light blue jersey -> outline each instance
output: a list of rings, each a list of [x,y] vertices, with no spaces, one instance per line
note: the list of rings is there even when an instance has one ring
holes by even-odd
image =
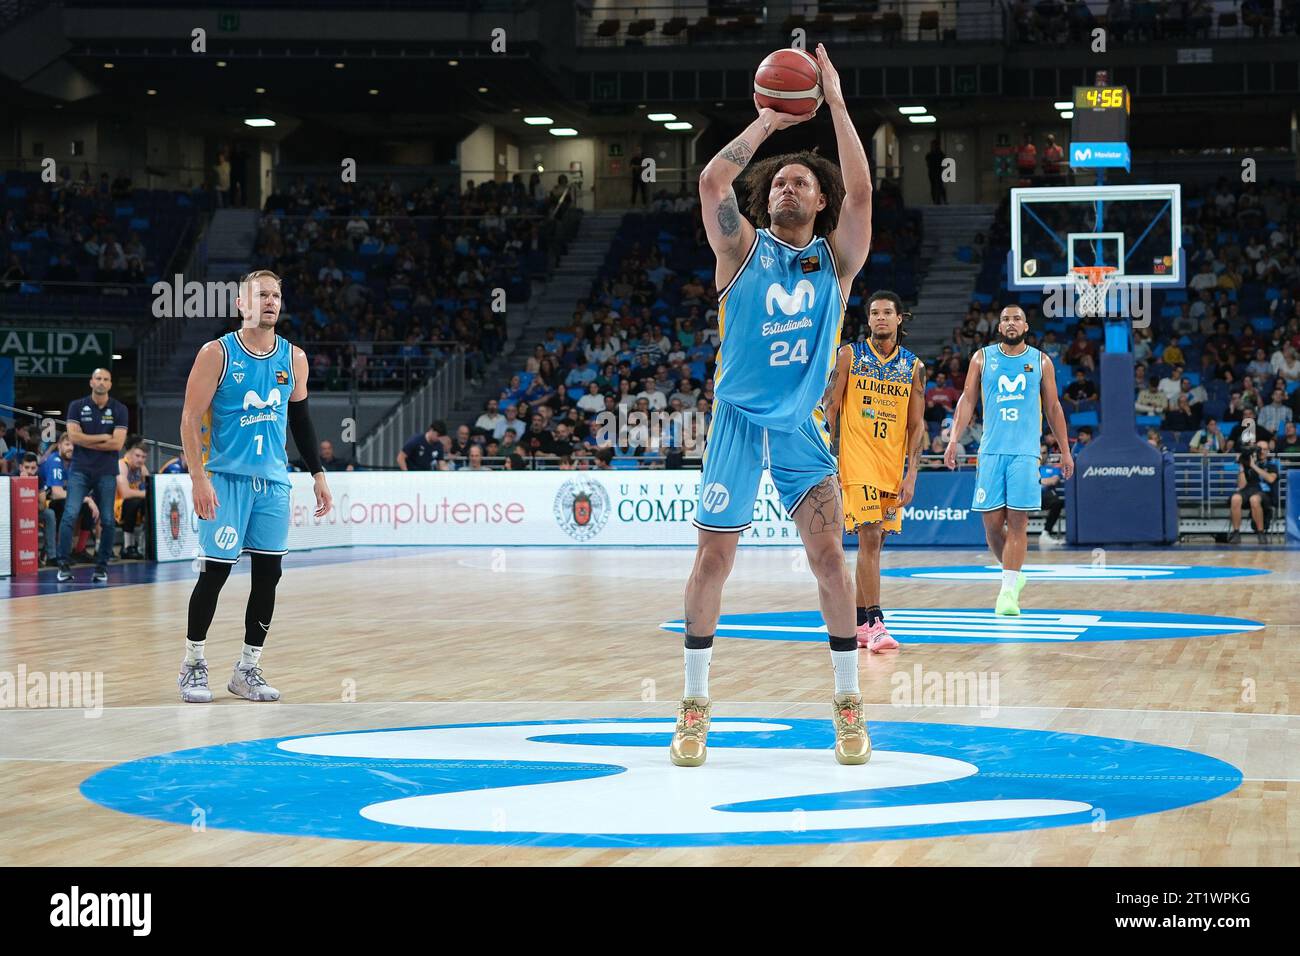
[[[984,347],[984,364],[981,376],[983,407],[983,432],[979,448],[979,455],[1029,455],[1038,460],[1042,431],[1041,387],[1043,354],[1037,348],[1029,347],[1018,356],[1007,355],[998,344]]]
[[[754,424],[781,432],[792,432],[803,426],[819,402],[834,365],[845,308],[836,264],[828,240],[816,236],[806,247],[798,248],[779,240],[766,229],[759,229],[754,243],[735,278],[721,291],[719,302],[719,334],[721,342],[715,375],[715,397],[729,403]]]
[[[289,485],[286,447],[288,402],[294,387],[291,343],[276,335],[274,348],[268,355],[258,356],[245,346],[237,332],[230,332],[218,339],[225,353],[223,370],[208,413],[204,420],[204,439],[206,470],[213,473],[254,477],[278,484]]]

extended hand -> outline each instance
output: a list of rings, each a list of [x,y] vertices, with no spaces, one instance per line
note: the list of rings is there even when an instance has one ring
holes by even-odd
[[[899,507],[905,507],[909,505],[915,497],[916,479],[914,471],[904,479],[899,495]]]
[[[816,57],[821,73],[823,95],[827,106],[843,106],[845,102],[842,92],[839,74],[831,62],[823,44],[819,43],[816,49]]]
[[[1074,461],[1071,453],[1067,450],[1062,450],[1060,460],[1060,466],[1064,479],[1069,479],[1072,475],[1074,471]]]
[[[943,458],[945,464],[949,470],[956,469],[957,461],[957,446],[955,442],[949,442],[945,447]]]
[[[314,490],[317,506],[315,517],[322,517],[332,509],[332,495],[326,482],[324,472],[317,474],[314,480]]]

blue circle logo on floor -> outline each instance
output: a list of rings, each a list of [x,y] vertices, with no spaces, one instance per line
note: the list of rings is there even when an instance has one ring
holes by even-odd
[[[891,634],[904,644],[1034,643],[1042,644],[1205,637],[1258,630],[1266,626],[1261,622],[1237,618],[1155,612],[1023,609],[1019,616],[998,616],[992,609],[924,608],[885,608],[886,624]],[[819,610],[722,615],[715,631],[718,637],[764,640],[826,642],[828,633]],[[682,620],[661,623],[661,629],[682,634]]]
[[[1025,564],[1022,569],[1029,582],[1165,581],[1263,575],[1271,573],[1267,569],[1207,566],[1202,565],[1090,564]],[[882,576],[891,577],[967,582],[1000,580],[1001,565],[950,565],[901,567],[881,569]]]
[[[759,718],[717,718],[712,725],[708,763],[703,768],[674,768],[666,756],[674,721],[662,719],[597,719],[435,726],[246,741],[177,752],[124,763],[92,775],[80,787],[85,798],[110,809],[190,827],[202,816],[204,827],[284,835],[392,842],[616,848],[792,844],[925,838],[1093,824],[1179,808],[1218,797],[1238,787],[1243,774],[1229,763],[1190,751],[1127,740],[1035,730],[909,722],[870,722],[874,751],[867,766],[842,767],[832,758],[833,731],[829,720]]]

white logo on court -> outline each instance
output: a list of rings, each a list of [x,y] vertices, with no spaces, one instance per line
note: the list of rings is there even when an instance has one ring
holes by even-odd
[[[987,497],[987,491],[983,488],[978,488],[975,497],[976,504],[983,504]]]
[[[702,497],[702,503],[705,511],[712,513],[722,512],[727,506],[730,498],[729,490],[721,483],[715,482],[709,484],[704,490]]]
[[[226,525],[219,529],[214,537],[214,542],[223,550],[231,550],[237,543],[238,539],[238,535],[236,531],[232,526]]]
[[[274,387],[263,401],[255,391],[249,390],[244,397],[243,402],[243,408],[245,411],[250,408],[262,409],[270,407],[279,407],[282,401],[279,389]]]
[[[774,303],[779,306],[783,314],[791,316],[812,308],[815,300],[815,290],[813,285],[808,279],[801,279],[796,285],[793,292],[788,292],[778,283],[772,283],[768,288],[765,298],[768,315],[775,315]]]
[[[998,391],[1011,393],[1025,390],[1027,384],[1025,374],[1022,372],[1013,379],[1005,375],[1000,375],[998,381]]]

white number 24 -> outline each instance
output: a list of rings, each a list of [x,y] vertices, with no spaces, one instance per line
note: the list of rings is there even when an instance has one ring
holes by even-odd
[[[807,349],[807,340],[801,338],[794,343],[793,348],[787,342],[778,340],[771,343],[770,366],[782,366],[791,364],[796,362],[806,364],[809,360]]]

